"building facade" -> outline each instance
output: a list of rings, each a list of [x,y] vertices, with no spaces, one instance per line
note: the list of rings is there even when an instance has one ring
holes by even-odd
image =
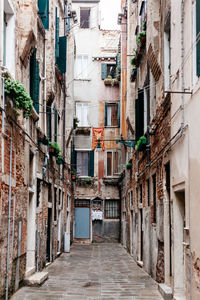
[[[7,295],[17,290],[24,279],[36,271],[42,270],[48,262],[53,261],[64,248],[64,234],[69,240],[70,232],[70,213],[71,191],[70,158],[66,144],[70,136],[66,129],[67,109],[66,111],[67,79],[66,65],[67,59],[67,48],[70,20],[73,26],[73,17],[70,11],[70,1],[19,1],[3,0],[0,6],[0,24],[1,98],[1,130],[0,173],[1,187],[0,206],[1,242],[0,296]]]
[[[74,129],[73,146],[72,169],[76,178],[74,182],[74,240],[83,240],[99,242],[108,241],[119,241],[120,215],[120,197],[117,184],[119,173],[118,168],[119,154],[119,147],[115,141],[119,136],[120,117],[119,100],[119,80],[117,78],[117,66],[119,59],[117,59],[119,35],[119,31],[108,31],[100,29],[99,0],[83,1],[74,0],[71,5],[76,12],[78,20],[78,26],[74,28],[74,33],[76,49],[74,76],[74,121],[76,129]],[[96,148],[100,138],[101,152],[97,152]]]

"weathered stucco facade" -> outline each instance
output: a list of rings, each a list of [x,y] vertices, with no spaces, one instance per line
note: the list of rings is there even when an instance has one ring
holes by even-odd
[[[66,48],[66,20],[73,17],[70,14],[70,1],[63,2],[59,1],[46,1],[44,8],[39,1],[17,1],[6,0],[1,2],[0,9],[0,30],[1,104],[1,123],[0,182],[1,188],[0,203],[0,218],[1,230],[0,245],[1,249],[0,288],[0,296],[9,294],[18,289],[23,280],[34,272],[42,270],[48,262],[53,261],[64,248],[64,236],[70,236],[70,212],[71,190],[70,157],[65,149],[67,140],[66,123],[67,114],[66,107],[66,57],[62,65],[59,60],[61,56],[62,47]],[[6,82],[7,78],[15,79],[22,83],[32,98],[34,107],[31,112],[31,116],[25,119],[22,112],[15,109],[15,95],[9,98],[6,91]],[[50,154],[50,142],[57,142],[60,148],[60,154],[65,159],[65,164],[58,164],[58,158]],[[63,45],[56,51],[57,44],[56,39],[60,41],[58,37],[63,37]],[[38,78],[33,77],[37,72]],[[73,123],[67,125],[72,127]],[[68,19],[63,18],[67,15]]]
[[[94,242],[108,242],[119,241],[120,221],[119,215],[120,205],[120,197],[117,183],[118,173],[118,160],[114,159],[119,156],[119,147],[115,141],[119,136],[119,82],[116,78],[106,81],[112,71],[115,78],[119,37],[119,32],[103,30],[99,29],[99,1],[72,1],[73,7],[77,14],[79,26],[74,29],[76,48],[74,79],[74,117],[78,118],[79,123],[74,131],[74,158],[72,166],[76,175],[76,180],[74,183],[74,210],[75,214],[74,225],[74,238],[77,240],[84,238]],[[95,141],[102,138],[103,151],[99,152],[95,151],[96,147]],[[85,220],[85,224],[80,225],[80,220],[84,216],[77,213],[84,214],[88,209],[88,214]],[[86,233],[79,232],[79,226],[85,226],[89,229]],[[113,211],[113,216],[109,211],[112,205]],[[84,12],[88,13],[88,19],[86,19]],[[98,212],[100,217],[95,218]],[[108,161],[108,155],[112,162]],[[89,154],[89,161],[86,159]],[[85,160],[86,166],[83,166]],[[82,23],[85,20],[86,24]]]

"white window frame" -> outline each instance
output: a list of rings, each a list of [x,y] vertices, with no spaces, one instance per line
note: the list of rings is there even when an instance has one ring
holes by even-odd
[[[74,150],[76,151],[76,156],[78,152],[84,153],[83,152],[88,154],[88,173],[87,171],[88,175],[79,175],[78,172],[78,167],[76,162],[76,169],[78,177],[83,178],[89,177],[89,151],[91,150],[86,150],[76,149],[78,150]]]
[[[78,54],[76,58],[76,78],[82,80],[80,79],[84,80],[88,80],[88,65],[89,59],[87,54]],[[87,61],[85,62],[84,63],[84,58]]]
[[[88,115],[89,103],[83,102],[76,102],[76,117],[77,117],[79,122],[78,123],[78,127],[90,127],[89,124]],[[78,106],[81,106],[81,117],[80,114],[78,112]],[[86,108],[87,106],[87,112],[85,117],[84,115],[84,107]]]

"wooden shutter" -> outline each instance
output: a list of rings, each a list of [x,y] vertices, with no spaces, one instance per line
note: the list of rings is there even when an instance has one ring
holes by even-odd
[[[135,104],[135,137],[136,141],[138,141],[140,137],[144,134],[144,95],[143,90],[139,90],[138,93],[138,99],[136,99]]]
[[[139,108],[139,137],[143,136],[144,132],[144,90],[142,89],[138,91]]]
[[[54,106],[54,141],[57,142],[57,137],[58,131],[57,133],[58,129],[57,131],[58,119],[58,113],[56,108]]]
[[[66,56],[67,52],[67,37],[65,36],[61,37],[59,37],[59,57],[57,59],[57,63],[59,70],[63,73],[67,72],[66,71],[66,64],[67,54]]]
[[[118,105],[118,127],[120,127],[120,103],[116,104]]]
[[[104,124],[105,122],[104,126],[107,126],[107,103],[105,103],[105,121]]]
[[[76,158],[77,154],[74,148],[72,148],[71,155],[71,170],[74,171],[72,170],[76,171]]]
[[[107,64],[106,63],[102,63],[101,66],[101,79],[104,80],[107,76]]]
[[[33,101],[34,107],[37,113],[39,113],[39,86],[40,82],[39,71],[39,63],[36,59],[36,49],[34,49],[33,53],[30,59],[30,95]]]
[[[89,176],[94,177],[94,151],[89,151]]]
[[[47,29],[49,28],[49,0],[38,0],[38,10],[39,8],[38,14],[39,14],[43,24],[44,28]]]
[[[57,7],[56,9],[55,24],[55,57],[58,58],[59,56],[59,17],[57,17]]]
[[[52,135],[52,128],[51,130],[52,122],[52,117],[51,110],[51,106],[47,105],[46,109],[47,111],[47,131],[48,137],[51,141]]]
[[[196,52],[197,50],[196,57],[197,61],[196,62],[196,68],[197,76],[200,76],[200,0],[196,0],[196,43],[197,41],[196,46]]]

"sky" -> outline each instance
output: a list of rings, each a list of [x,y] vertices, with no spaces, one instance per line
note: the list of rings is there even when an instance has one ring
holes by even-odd
[[[121,0],[100,0],[101,19],[101,28],[104,29],[119,29],[119,27],[117,24],[118,13],[120,13],[120,8]]]

